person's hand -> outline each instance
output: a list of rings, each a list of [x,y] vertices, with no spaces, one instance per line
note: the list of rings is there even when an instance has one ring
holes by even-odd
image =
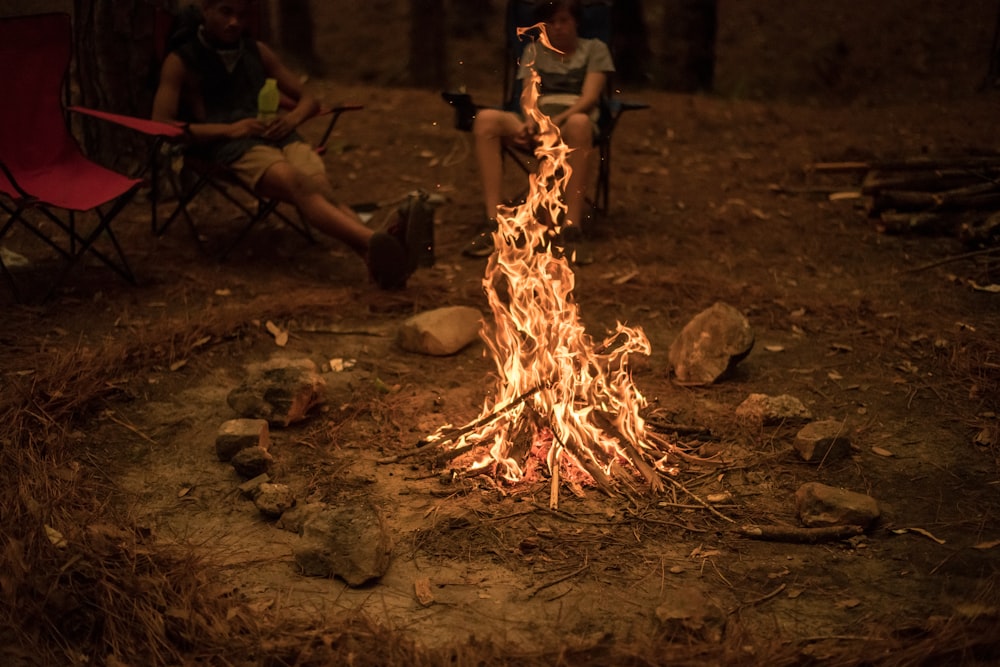
[[[255,118],[246,118],[230,124],[228,132],[228,138],[233,139],[238,139],[248,137],[263,136],[267,128],[266,124]]]
[[[266,125],[262,137],[269,140],[278,140],[283,138],[295,130],[297,124],[292,121],[289,115],[282,115],[276,117]]]
[[[521,125],[519,130],[511,139],[512,143],[521,148],[529,148],[534,144],[537,130],[532,122],[526,122]]]

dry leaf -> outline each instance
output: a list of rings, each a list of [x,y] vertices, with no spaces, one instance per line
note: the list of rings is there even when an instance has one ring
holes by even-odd
[[[187,364],[187,360],[183,359],[174,362],[169,366],[169,370],[172,372],[176,371],[183,367]]]
[[[928,531],[924,529],[916,527],[906,527],[908,528],[893,529],[891,532],[895,534],[914,533],[924,536],[939,544],[946,544],[945,540],[938,538]]]
[[[215,295],[220,296],[230,296],[231,294],[231,290],[223,288],[221,289],[216,289],[214,293]]]
[[[993,541],[981,542],[973,546],[972,548],[980,550],[985,550],[993,548],[1000,545],[1000,540],[991,540]]]
[[[766,351],[773,352],[780,352],[785,350],[784,346],[780,345],[767,345],[763,347]]]
[[[52,545],[58,548],[64,548],[68,546],[68,543],[60,532],[50,526],[46,525],[44,527],[46,535]]]
[[[185,496],[191,491],[193,487],[182,487],[178,492],[176,497],[181,498]]]
[[[424,577],[414,581],[414,590],[417,601],[423,606],[427,607],[434,603],[434,600],[429,579],[430,578]]]
[[[862,193],[859,191],[844,191],[838,192],[830,193],[828,197],[830,201],[850,200],[862,198]]]
[[[830,371],[827,375],[828,379],[835,381],[843,380],[843,376],[839,372],[835,371]]]
[[[1000,284],[995,284],[981,285],[973,280],[969,280],[969,284],[974,290],[992,293],[1000,293]]]
[[[283,347],[288,343],[288,332],[280,328],[271,321],[269,319],[265,324],[266,329],[271,333],[275,340],[276,346]]]
[[[877,455],[884,457],[894,457],[894,453],[884,448],[877,446],[872,446],[871,451]]]
[[[836,608],[847,609],[852,609],[856,607],[861,604],[860,600],[853,598],[850,599],[842,600],[836,603]]]

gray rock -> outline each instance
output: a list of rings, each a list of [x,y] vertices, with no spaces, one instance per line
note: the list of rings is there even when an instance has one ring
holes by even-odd
[[[749,322],[738,310],[722,302],[718,302],[694,317],[682,330],[669,349],[669,359],[674,373],[679,383],[694,385],[712,384],[723,376],[748,355],[754,344],[755,336]]]
[[[769,396],[765,394],[754,393],[749,396],[735,409],[735,415],[742,421],[765,425],[772,425],[784,423],[801,423],[812,419],[812,413],[796,398],[789,395]]]
[[[796,435],[793,445],[801,458],[808,462],[829,462],[845,458],[851,453],[850,437],[844,422],[837,420],[823,420],[810,423],[803,427]]]
[[[281,517],[284,512],[294,506],[296,501],[294,495],[288,486],[284,484],[263,483],[258,486],[258,492],[254,500],[255,505],[261,513],[267,517],[275,519]]]
[[[270,482],[270,477],[267,473],[263,473],[252,478],[244,482],[238,486],[238,489],[244,497],[250,498],[252,500],[256,497],[262,484]]]
[[[227,398],[228,403],[241,417],[267,420],[272,425],[285,426],[303,420],[311,408],[325,402],[325,381],[319,373],[316,365],[311,359],[300,359],[294,360],[279,358],[247,367],[248,375],[242,384],[231,391]]]
[[[880,509],[877,501],[870,496],[814,482],[803,484],[796,492],[796,503],[799,515],[803,524],[809,527],[852,525],[868,528],[880,515]]]
[[[276,524],[278,528],[301,535],[303,527],[308,520],[321,513],[327,509],[327,505],[319,502],[310,502],[312,503],[297,504],[283,513]]]
[[[230,462],[237,473],[244,479],[250,479],[269,472],[270,468],[273,463],[273,458],[268,451],[258,447],[252,447],[241,450],[234,455]]]
[[[268,423],[265,419],[232,419],[221,424],[217,432],[215,444],[218,457],[220,461],[229,461],[238,451],[250,447],[259,447],[266,450],[270,448],[270,439]]]
[[[400,326],[397,333],[397,344],[406,351],[435,356],[445,356],[454,354],[478,339],[481,325],[482,314],[478,309],[465,306],[451,306],[424,312],[411,317]]]
[[[380,579],[388,569],[391,552],[391,540],[380,515],[373,506],[365,504],[334,509],[326,509],[308,518],[303,525],[300,541],[293,550],[295,560],[301,572],[308,576],[339,577],[352,587],[358,587]]]

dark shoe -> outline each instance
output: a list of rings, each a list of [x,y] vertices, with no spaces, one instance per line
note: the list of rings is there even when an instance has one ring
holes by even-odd
[[[555,246],[562,249],[562,255],[567,258],[571,264],[581,266],[592,264],[594,260],[593,254],[590,245],[584,236],[581,228],[576,225],[563,228],[554,243]]]
[[[483,221],[479,227],[475,236],[466,246],[462,252],[464,256],[478,258],[487,257],[493,253],[494,249],[493,233],[499,228],[495,219],[488,219]]]
[[[399,240],[406,250],[408,270],[412,273],[419,267],[431,267],[435,264],[434,247],[434,221],[435,203],[431,203],[429,193],[419,190],[408,195],[406,200],[398,207],[396,221],[385,231]]]
[[[408,277],[413,272],[409,270],[406,249],[397,237],[385,232],[375,232],[369,242],[367,257],[367,263],[370,275],[379,288],[385,290],[399,290],[405,288]]]

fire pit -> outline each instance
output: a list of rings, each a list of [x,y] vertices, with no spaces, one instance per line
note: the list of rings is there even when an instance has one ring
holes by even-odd
[[[550,505],[557,508],[560,485],[595,486],[606,493],[642,487],[655,492],[663,488],[661,475],[670,472],[671,445],[657,435],[648,433],[641,412],[647,402],[632,381],[628,358],[633,354],[650,355],[650,344],[641,329],[620,323],[602,340],[596,343],[582,325],[578,305],[573,298],[575,276],[558,238],[566,208],[561,197],[570,175],[567,147],[555,125],[538,108],[539,76],[533,69],[531,82],[523,89],[522,106],[541,131],[535,150],[539,169],[529,176],[529,192],[523,205],[498,210],[493,254],[487,262],[483,284],[493,316],[481,333],[496,365],[497,381],[492,397],[486,399],[480,416],[464,426],[444,425],[419,443],[440,448],[439,461],[451,461],[454,468],[467,474],[487,472],[509,483],[538,480],[547,474],[551,480]],[[551,49],[543,26],[538,26],[542,42]]]

